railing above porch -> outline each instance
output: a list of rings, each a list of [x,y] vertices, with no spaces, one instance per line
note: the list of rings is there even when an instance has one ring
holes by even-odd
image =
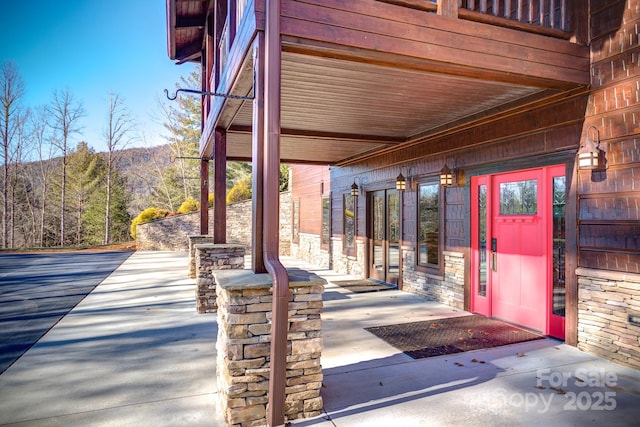
[[[571,16],[567,0],[377,0],[419,10],[424,10],[453,17],[518,29],[524,31],[534,32],[561,38],[569,38],[571,34]]]
[[[509,20],[567,32],[570,30],[567,9],[567,0],[462,0],[462,8],[471,11],[503,18]]]

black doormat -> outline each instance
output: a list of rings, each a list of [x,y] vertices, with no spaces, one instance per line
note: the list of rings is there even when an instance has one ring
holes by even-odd
[[[365,329],[415,359],[425,358],[511,344],[544,338],[542,336],[501,321],[490,319],[480,315],[469,315],[459,317],[447,318],[385,326],[366,328]]]
[[[396,287],[391,285],[377,282],[372,280],[364,279],[358,279],[356,280],[332,281],[332,283],[343,288],[355,293],[377,292],[382,291],[396,289]]]

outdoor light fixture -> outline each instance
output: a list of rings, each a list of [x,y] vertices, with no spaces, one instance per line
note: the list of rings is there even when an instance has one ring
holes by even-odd
[[[453,173],[446,163],[445,163],[444,167],[441,169],[440,174],[440,184],[443,186],[451,186],[453,183]]]
[[[603,153],[599,148],[600,139],[598,129],[592,125],[587,128],[585,140],[577,154],[578,160],[578,168],[582,170],[592,170],[601,168],[604,162]],[[594,141],[590,136],[591,129],[595,130],[596,134],[596,140]]]
[[[396,189],[399,191],[405,191],[406,187],[406,180],[402,173],[401,173],[397,176],[396,181]]]
[[[447,162],[443,167],[440,172],[440,185],[445,186],[457,186],[464,185],[463,181],[463,177],[461,169],[457,167],[457,163],[455,160],[454,163],[453,169],[449,168]]]
[[[359,188],[355,181],[354,182],[351,186],[351,196],[354,197],[358,197]]]

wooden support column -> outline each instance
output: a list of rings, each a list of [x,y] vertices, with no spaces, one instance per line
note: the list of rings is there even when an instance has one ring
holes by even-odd
[[[209,182],[209,159],[201,159],[200,164],[200,235],[208,235],[208,230],[209,215],[208,206]]]
[[[252,186],[253,190],[252,195],[252,249],[251,253],[253,270],[256,274],[267,272],[264,262],[263,247],[263,198],[264,142],[265,137],[264,130],[264,91],[265,41],[263,32],[258,32],[254,45],[253,55],[255,79],[253,109],[252,142]]]
[[[265,111],[264,186],[263,215],[264,239],[263,243],[265,266],[272,278],[273,283],[269,391],[267,422],[272,427],[284,424],[288,319],[289,278],[286,270],[279,259],[279,170],[281,111],[281,46],[280,23],[280,0],[266,0],[265,68]]]
[[[214,239],[214,243],[226,243],[226,152],[226,130],[219,128],[215,130],[214,151]]]

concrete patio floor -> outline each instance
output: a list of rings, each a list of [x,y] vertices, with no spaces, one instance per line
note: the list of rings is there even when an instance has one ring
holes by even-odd
[[[405,292],[394,290],[356,295],[329,282],[353,278],[286,258],[285,266],[311,269],[328,280],[323,318],[324,351],[322,356],[325,414],[315,419],[294,421],[295,426],[435,426],[592,425],[627,426],[636,424],[640,416],[640,371],[613,364],[552,339],[542,340],[465,353],[414,360],[368,332],[363,328],[468,314]],[[194,280],[187,278],[187,254],[171,252],[137,252],[128,259],[6,371],[0,377],[0,425],[29,426],[201,426],[221,425],[220,414],[216,414],[215,343],[217,331],[216,314],[198,315],[195,310]]]

